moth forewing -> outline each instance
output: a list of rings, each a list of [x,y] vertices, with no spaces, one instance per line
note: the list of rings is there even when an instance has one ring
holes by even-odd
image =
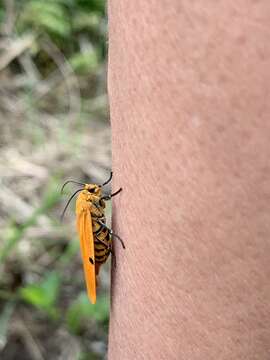
[[[76,203],[77,229],[79,235],[80,241],[81,255],[83,264],[86,286],[89,299],[94,305],[96,301],[96,282],[95,259],[94,240],[92,226],[92,222],[90,210],[90,204],[85,199],[82,192],[78,197]]]

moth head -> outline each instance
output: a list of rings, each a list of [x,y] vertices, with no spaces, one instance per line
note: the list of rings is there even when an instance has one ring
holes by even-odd
[[[95,184],[85,184],[85,185],[84,189],[88,191],[90,193],[97,196],[101,196],[101,187],[99,185]]]

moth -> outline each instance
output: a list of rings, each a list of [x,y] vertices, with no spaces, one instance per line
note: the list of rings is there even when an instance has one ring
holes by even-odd
[[[123,248],[126,249],[123,240],[110,229],[106,224],[105,209],[107,201],[121,192],[122,188],[109,195],[103,195],[103,187],[111,181],[113,173],[111,172],[109,179],[101,185],[95,184],[85,184],[71,180],[66,181],[62,187],[61,192],[68,183],[74,183],[83,187],[77,190],[76,190],[67,203],[61,217],[62,219],[72,199],[78,194],[76,201],[76,224],[80,242],[81,254],[88,297],[92,304],[96,304],[96,298],[97,278],[101,265],[105,263],[111,253],[114,256],[112,244],[112,239],[117,238],[121,243]]]

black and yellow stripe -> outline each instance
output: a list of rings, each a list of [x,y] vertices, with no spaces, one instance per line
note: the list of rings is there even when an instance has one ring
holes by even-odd
[[[104,208],[102,207],[98,207],[98,212],[96,207],[96,209],[94,209],[93,214],[91,211],[92,219],[92,225],[94,240],[95,256],[95,260],[96,262],[101,264],[105,262],[110,254],[111,250],[111,236],[108,229],[102,226],[101,222],[102,224],[103,222],[105,226],[105,219]],[[95,219],[102,219],[99,222]]]

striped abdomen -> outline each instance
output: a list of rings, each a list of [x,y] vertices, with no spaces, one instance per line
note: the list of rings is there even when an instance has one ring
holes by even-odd
[[[92,223],[94,239],[95,257],[95,259],[96,263],[100,263],[100,264],[104,263],[107,259],[111,251],[111,238],[108,229],[105,228],[100,224],[93,218],[92,219]],[[105,220],[101,220],[102,221],[105,225]]]
[[[106,224],[105,213],[105,203],[103,200],[99,201],[99,202],[93,206],[91,208],[92,225],[94,241],[95,256],[95,260],[97,264],[101,264],[106,261],[111,251],[111,237],[108,229],[103,227],[99,222]]]

